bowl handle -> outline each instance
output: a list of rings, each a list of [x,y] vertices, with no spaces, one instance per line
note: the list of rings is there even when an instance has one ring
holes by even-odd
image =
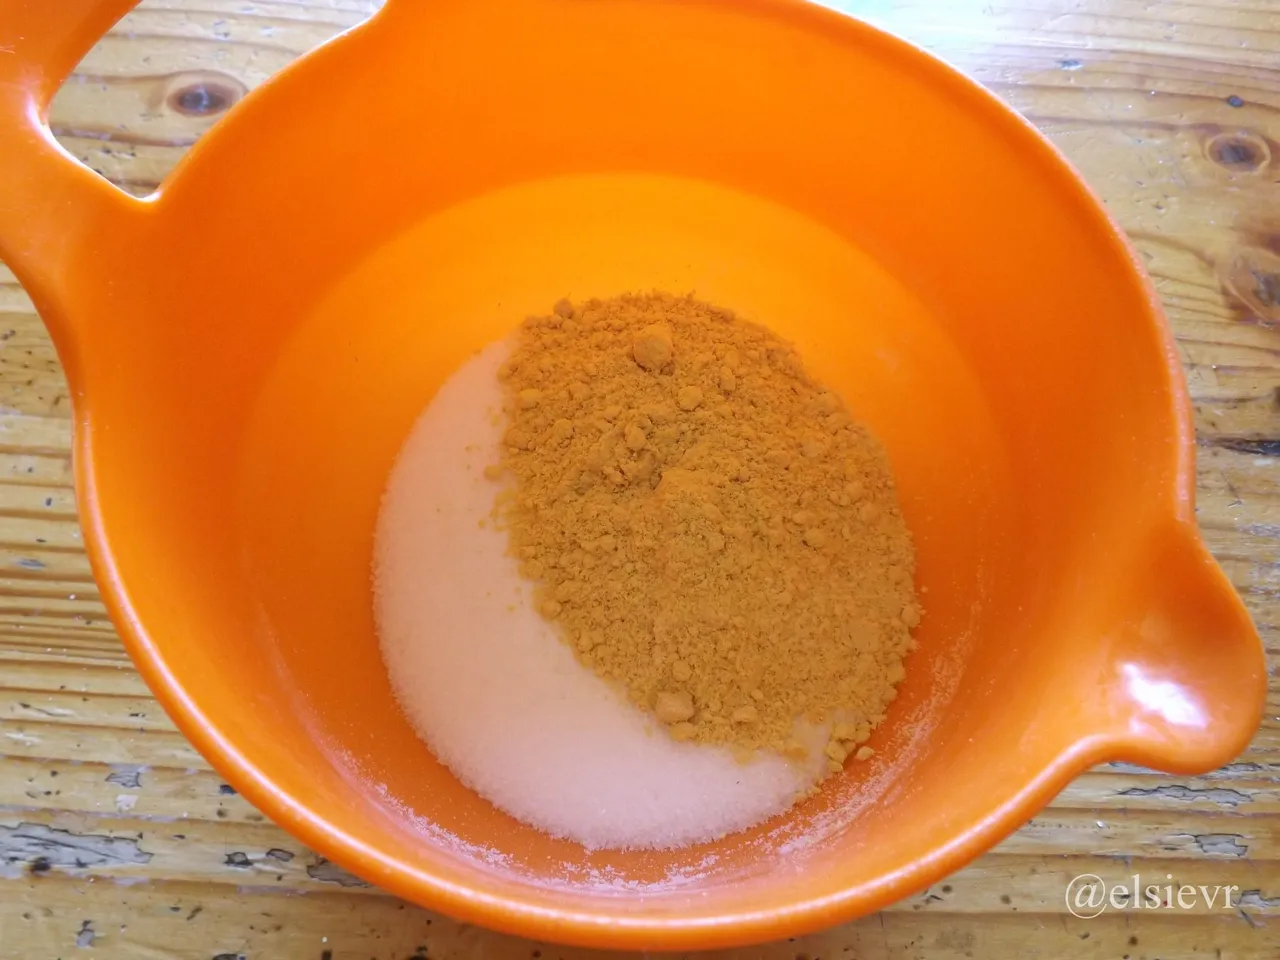
[[[107,235],[118,244],[126,234],[124,222],[146,208],[146,203],[119,190],[71,157],[55,140],[47,124],[47,107],[58,88],[96,41],[138,1],[127,0],[0,0],[0,255],[24,285],[57,340],[67,325],[58,298],[76,268],[77,258],[93,253],[93,246],[83,241]]]
[[[1192,520],[1169,520],[1154,527],[1125,577],[1118,578],[1117,626],[1108,639],[1110,668],[1104,684],[1112,756],[1179,774],[1204,773],[1228,762],[1245,749],[1259,725],[1266,696],[1266,665],[1261,641],[1238,594],[1201,539]]]

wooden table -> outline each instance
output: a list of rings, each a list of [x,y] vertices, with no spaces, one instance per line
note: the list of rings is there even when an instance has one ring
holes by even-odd
[[[1134,239],[1167,307],[1198,411],[1200,526],[1262,627],[1273,679],[1266,720],[1246,754],[1201,778],[1173,777],[1114,763],[1085,774],[1015,836],[962,872],[877,916],[796,941],[737,952],[741,957],[945,960],[1066,956],[1115,959],[1280,958],[1280,401],[1280,0],[840,0],[840,4],[930,48],[980,79],[1047,133],[1078,166]],[[371,888],[302,847],[236,795],[174,729],[131,667],[103,611],[81,544],[71,484],[67,393],[55,354],[23,291],[0,270],[0,958],[243,958],[582,957],[586,953],[503,937],[421,911]],[[193,141],[237,98],[304,51],[371,12],[376,0],[148,0],[93,51],[56,101],[52,123],[61,140],[83,161],[129,191],[149,193]],[[1112,910],[1093,920],[1076,919],[1066,908],[1067,881],[1086,872],[1108,879],[1237,886],[1228,909]],[[938,168],[945,174],[948,145],[937,143]]]

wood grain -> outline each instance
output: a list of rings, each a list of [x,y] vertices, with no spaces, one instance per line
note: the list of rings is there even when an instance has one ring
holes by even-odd
[[[990,87],[1046,133],[1073,161],[1133,239],[1166,305],[1197,409],[1199,524],[1263,631],[1272,681],[1267,718],[1249,749],[1233,763],[1204,777],[1172,777],[1116,763],[1082,775],[1025,828],[967,869],[876,916],[793,942],[737,952],[742,957],[881,960],[1062,956],[1119,960],[1280,957],[1280,4],[1273,0],[1008,0],[845,0],[842,5],[936,52]],[[352,877],[292,840],[232,791],[171,725],[127,661],[103,609],[83,551],[71,484],[67,392],[55,354],[24,293],[0,267],[0,958],[238,958],[587,957],[587,953],[495,935],[407,906]],[[190,145],[245,93],[302,53],[372,12],[376,0],[144,0],[87,58],[56,99],[51,121],[60,140],[81,160],[131,193],[150,193]],[[1063,893],[1070,878],[1084,874],[1237,887],[1230,909],[1112,911],[1086,922],[1068,914]]]

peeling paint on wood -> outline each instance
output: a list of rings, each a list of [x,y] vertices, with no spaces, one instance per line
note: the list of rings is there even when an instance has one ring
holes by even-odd
[[[105,778],[107,782],[114,783],[126,788],[136,789],[141,787],[141,777],[145,767],[134,765],[117,765],[116,769]]]
[[[1248,852],[1249,848],[1243,837],[1237,834],[1227,834],[1216,833],[1196,835],[1192,837],[1197,846],[1207,855],[1214,856],[1225,856],[1244,857]]]
[[[1132,787],[1119,792],[1120,796],[1166,797],[1181,800],[1207,800],[1232,806],[1251,802],[1252,796],[1237,790],[1226,788],[1214,788],[1194,789],[1178,784],[1171,784],[1150,788]]]
[[[33,872],[43,872],[51,868],[78,869],[108,865],[142,865],[150,862],[152,854],[141,849],[138,839],[91,834],[81,834],[36,823],[23,822],[11,826],[0,823],[0,859],[9,864],[20,863],[32,864]]]
[[[92,947],[96,938],[96,934],[93,929],[91,920],[84,920],[76,935],[75,944],[76,948],[87,948]]]
[[[315,880],[328,883],[333,883],[343,887],[369,887],[368,883],[350,873],[337,865],[322,857],[318,857],[316,862],[307,866],[306,871],[307,875]]]

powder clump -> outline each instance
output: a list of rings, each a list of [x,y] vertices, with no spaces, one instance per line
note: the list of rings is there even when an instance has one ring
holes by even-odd
[[[692,298],[656,293],[556,305],[551,314],[526,320],[500,373],[508,421],[500,467],[511,482],[499,493],[494,511],[525,577],[535,583],[535,604],[581,661],[663,722],[675,739],[727,745],[744,757],[761,748],[799,759],[807,752],[795,739],[797,721],[832,725],[826,764],[835,773],[847,757],[869,758],[865,742],[896,693],[922,612],[914,593],[914,551],[900,511],[886,455],[868,431],[851,419],[841,399],[810,377],[793,347],[767,329]]]

